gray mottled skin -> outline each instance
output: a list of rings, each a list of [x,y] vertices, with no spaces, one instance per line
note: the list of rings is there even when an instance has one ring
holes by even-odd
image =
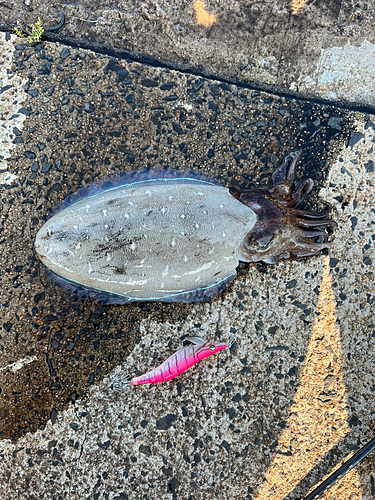
[[[127,297],[130,301],[166,299],[200,289],[208,289],[236,275],[236,268],[239,262],[237,252],[241,243],[254,226],[257,217],[251,209],[230,195],[228,189],[208,182],[191,179],[185,180],[176,178],[156,181],[149,180],[118,187],[85,198],[66,208],[51,218],[38,232],[35,245],[40,258],[47,267],[60,276],[89,288],[110,292]]]

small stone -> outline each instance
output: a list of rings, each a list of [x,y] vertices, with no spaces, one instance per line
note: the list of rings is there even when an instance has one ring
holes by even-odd
[[[203,78],[198,80],[192,84],[191,91],[196,92],[202,88],[205,82],[205,80]]]
[[[66,347],[66,350],[71,351],[72,351],[75,345],[73,341],[69,341]]]
[[[184,131],[183,130],[180,125],[176,124],[178,123],[173,122],[172,124],[173,130],[179,134],[180,135],[182,135]]]
[[[330,263],[330,268],[335,268],[336,266],[339,262],[340,261],[336,258],[332,258],[331,256],[330,260],[329,265]]]
[[[56,409],[52,409],[50,416],[52,424],[53,426],[56,422],[57,418],[57,413]]]
[[[289,289],[294,288],[296,285],[297,281],[294,279],[292,280],[291,280],[286,284],[286,288]]]
[[[225,448],[228,453],[230,452],[230,449],[231,445],[225,440],[223,440],[221,444],[222,447]]]
[[[142,79],[141,81],[141,85],[142,85],[149,88],[153,87],[157,87],[158,85],[158,81],[149,79]]]
[[[84,111],[89,113],[94,111],[95,109],[95,108],[90,102],[86,102],[84,103],[83,104],[83,109]]]
[[[364,164],[364,168],[365,167],[367,173],[373,173],[375,171],[374,167],[374,163],[371,159]]]
[[[147,456],[151,456],[152,454],[152,452],[150,446],[141,444],[139,447],[139,452],[142,453]]]
[[[60,58],[62,59],[66,59],[70,54],[70,53],[69,49],[65,48],[64,48],[60,54]]]
[[[231,420],[235,418],[237,414],[234,408],[227,408],[225,411],[228,415]]]
[[[356,132],[352,132],[351,131],[350,136],[348,147],[351,148],[360,140],[364,138],[364,135],[360,133]]]
[[[170,428],[175,420],[177,420],[177,419],[176,415],[172,414],[167,414],[167,415],[161,418],[156,421],[156,425],[159,430],[166,430]]]
[[[164,91],[166,90],[170,90],[176,85],[173,83],[165,83],[160,86],[160,89]]]
[[[57,349],[59,346],[59,342],[55,339],[54,338],[51,342],[51,346],[53,349]]]
[[[341,126],[342,118],[337,116],[333,116],[329,118],[328,122],[328,126],[335,129],[340,130],[341,130]]]
[[[52,164],[50,163],[44,163],[46,164],[42,165],[41,172],[45,173],[49,171],[52,166]]]
[[[168,102],[173,101],[178,99],[178,96],[175,94],[171,95],[170,95],[162,99],[165,101]]]

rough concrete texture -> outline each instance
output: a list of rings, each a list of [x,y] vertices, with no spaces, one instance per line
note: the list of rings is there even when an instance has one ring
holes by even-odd
[[[0,118],[1,122],[0,131],[0,184],[11,184],[16,177],[14,174],[10,174],[7,170],[7,166],[6,159],[10,156],[13,144],[10,140],[10,136],[15,136],[14,131],[19,131],[22,127],[26,115],[22,113],[14,113],[14,110],[20,108],[27,95],[25,91],[21,88],[26,84],[27,80],[11,73],[10,68],[11,68],[15,50],[14,43],[2,36],[3,50],[0,51],[0,93],[1,97],[0,110]]]
[[[224,2],[217,0],[122,0],[114,2],[107,0],[59,0],[48,2],[14,0],[11,10],[0,4],[2,29],[12,29],[18,20],[26,27],[40,16],[45,27],[55,25],[62,11],[67,17],[67,22],[60,32],[62,37],[68,37],[84,42],[90,41],[152,57],[208,73],[230,77],[242,82],[271,85],[315,97],[363,106],[374,107],[374,86],[373,82],[375,41],[373,26],[374,20],[374,5],[372,1],[336,0],[307,2],[307,0],[279,0],[275,2],[250,2],[246,1]]]
[[[1,292],[0,451],[0,498],[173,499],[265,499],[300,498],[338,462],[374,436],[374,323],[372,313],[374,297],[374,160],[375,129],[370,116],[307,102],[299,102],[169,70],[142,65],[60,45],[47,43],[33,47],[17,44],[15,53],[7,46],[8,75],[14,91],[27,93],[20,112],[26,116],[19,134],[11,131],[13,147],[6,166],[15,179],[2,188],[0,267],[3,271]],[[338,227],[329,255],[275,265],[240,265],[238,277],[228,289],[209,302],[189,304],[100,305],[92,300],[79,300],[50,280],[34,253],[33,242],[38,229],[54,207],[69,194],[103,176],[138,169],[157,167],[191,168],[234,187],[265,183],[285,153],[298,148],[305,151],[298,170],[298,180],[311,176],[316,184],[309,205],[322,208],[317,194],[331,202]],[[128,374],[147,372],[179,348],[188,335],[214,339],[237,338],[232,348],[206,360],[170,383],[115,391],[112,384]],[[331,493],[337,498],[374,498],[373,457],[369,457]],[[20,114],[18,99],[14,101],[13,114]],[[22,90],[19,82],[29,80]]]

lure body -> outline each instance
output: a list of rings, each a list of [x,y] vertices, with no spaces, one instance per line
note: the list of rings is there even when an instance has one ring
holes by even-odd
[[[176,377],[203,359],[208,357],[230,346],[230,345],[226,343],[208,342],[207,342],[185,347],[176,352],[159,366],[143,375],[133,378],[128,382],[132,385],[136,385],[156,383],[167,381]]]
[[[71,283],[118,297],[120,302],[147,301],[186,302],[204,299],[219,292],[234,279],[239,261],[275,263],[280,260],[314,255],[331,244],[324,229],[336,224],[327,217],[329,209],[320,214],[296,209],[296,203],[313,188],[313,181],[309,178],[294,188],[294,171],[299,154],[291,153],[273,174],[271,188],[255,188],[239,190],[231,194],[227,188],[209,181],[150,173],[147,179],[129,182],[122,181],[121,185],[100,190],[76,201],[49,219],[38,232],[35,244],[36,252],[44,264],[57,275]]]

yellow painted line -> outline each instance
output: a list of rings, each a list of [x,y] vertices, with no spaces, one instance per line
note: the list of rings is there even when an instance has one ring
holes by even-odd
[[[214,14],[207,12],[204,2],[201,0],[194,0],[194,8],[196,17],[196,21],[198,25],[202,25],[206,27],[210,27],[211,26],[217,22],[217,16]]]
[[[265,480],[259,490],[256,500],[281,500],[287,496],[328,451],[340,441],[349,431],[346,403],[341,342],[339,329],[336,320],[336,307],[329,267],[329,257],[325,258],[320,292],[312,332],[300,381],[288,418],[288,426],[280,436],[276,455],[266,474]],[[324,499],[339,498],[361,499],[359,482],[356,471],[352,475],[346,476],[325,494]],[[332,497],[333,488],[345,488],[345,495]]]
[[[291,7],[292,15],[295,15],[307,4],[308,0],[291,0]]]

